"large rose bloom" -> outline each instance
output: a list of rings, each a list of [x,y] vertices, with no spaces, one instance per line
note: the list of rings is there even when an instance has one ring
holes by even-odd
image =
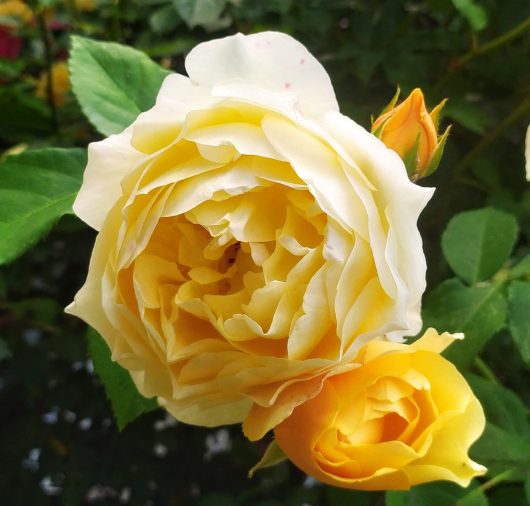
[[[246,36],[240,34],[198,45],[186,58],[187,77],[175,73],[165,79],[154,106],[120,134],[90,145],[84,183],[73,208],[82,219],[99,231],[86,282],[68,309],[99,331],[112,350],[112,358],[129,370],[141,394],[158,397],[159,402],[178,419],[188,423],[210,426],[245,421],[246,435],[257,439],[292,412],[295,406],[320,392],[324,378],[347,368],[361,346],[374,339],[398,341],[420,330],[420,299],[425,287],[425,261],[416,221],[433,191],[411,184],[400,156],[339,111],[331,83],[324,69],[301,44],[284,34],[269,32]]]

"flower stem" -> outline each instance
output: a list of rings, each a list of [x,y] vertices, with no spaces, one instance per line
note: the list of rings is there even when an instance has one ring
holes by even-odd
[[[476,357],[474,361],[474,364],[477,370],[486,378],[490,380],[495,383],[499,383],[499,381],[495,374],[491,369],[480,357]]]
[[[54,88],[52,70],[53,65],[52,42],[52,36],[48,28],[43,8],[39,9],[36,13],[40,34],[43,43],[45,56],[45,62],[47,74],[46,92],[48,105],[49,105],[51,116],[52,127],[56,133],[59,131],[59,126],[57,109],[54,100]]]
[[[530,97],[528,97],[522,101],[516,109],[511,112],[504,120],[499,123],[497,127],[484,136],[478,144],[472,149],[468,153],[462,160],[460,164],[455,168],[454,173],[455,176],[463,173],[471,164],[477,156],[481,153],[500,136],[513,125],[526,115],[530,109]]]
[[[498,48],[508,43],[515,38],[523,34],[526,30],[530,29],[530,16],[512,29],[487,43],[482,45],[477,44],[472,47],[471,50],[458,60],[456,64],[457,67],[462,66],[474,57],[482,55]]]
[[[440,91],[454,73],[464,67],[469,61],[478,56],[481,56],[489,52],[497,49],[507,44],[514,39],[524,34],[530,27],[530,17],[528,17],[512,29],[487,43],[480,45],[474,33],[472,36],[472,40],[471,49],[461,57],[452,62],[449,69],[435,87],[435,90]]]
[[[469,492],[457,501],[455,506],[464,506],[467,504],[471,504],[470,499],[479,494],[485,492],[490,489],[497,485],[503,481],[511,477],[516,470],[515,468],[511,468],[495,476]]]

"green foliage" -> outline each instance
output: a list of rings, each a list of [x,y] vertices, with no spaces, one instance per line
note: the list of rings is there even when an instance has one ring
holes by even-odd
[[[468,496],[469,491],[452,483],[440,482],[422,485],[415,487],[409,492],[395,491],[387,492],[386,497],[385,506],[421,506],[425,505],[434,506],[488,506],[488,501],[484,493],[477,489],[477,483],[473,482],[469,489],[474,491],[474,494]]]
[[[517,237],[518,227],[516,219],[510,214],[490,208],[459,213],[450,222],[442,237],[442,246],[444,254],[453,271],[464,280],[471,284],[488,279],[495,274],[509,257]]]
[[[75,35],[72,39],[71,59],[69,64],[73,89],[85,115],[102,134],[107,135],[120,132],[134,121],[139,114],[154,105],[156,96],[163,80],[169,73],[151,60],[144,54],[131,48],[113,43],[99,42]]]
[[[499,427],[511,433],[516,434],[530,441],[530,425],[528,419],[527,409],[519,397],[511,390],[493,381],[486,379],[474,374],[468,373],[466,378],[480,401],[489,421]]]
[[[488,423],[482,436],[473,447],[471,451],[471,456],[479,461],[488,468],[488,475],[494,476],[509,470],[513,470],[513,474],[509,477],[513,479],[523,479],[530,470],[530,443],[529,439],[513,433],[494,424]]]
[[[89,353],[94,365],[94,369],[100,378],[103,384],[112,408],[117,425],[120,430],[124,429],[127,425],[140,415],[158,408],[158,404],[155,399],[147,399],[140,395],[131,378],[129,373],[119,365],[111,360],[111,355],[107,345],[99,335],[94,331],[90,330],[87,337],[89,342],[88,347]]]
[[[218,21],[226,5],[227,0],[172,0],[178,13],[190,28],[193,28],[197,26],[208,26]]]
[[[473,0],[451,0],[456,9],[461,12],[462,15],[466,17],[470,24],[473,30],[478,32],[486,27],[488,22],[487,15],[483,7],[481,6]]]
[[[513,281],[509,287],[509,294],[508,298],[509,302],[509,328],[514,340],[520,351],[523,360],[530,365],[530,281]]]
[[[0,265],[11,261],[23,253],[45,235],[60,217],[72,211],[71,207],[81,183],[83,171],[86,164],[86,152],[80,149],[67,149],[47,148],[40,150],[29,151],[16,155],[7,157],[0,165],[0,238]]]
[[[490,338],[504,326],[506,318],[507,305],[502,285],[494,284],[483,287],[467,287],[459,279],[450,279],[440,284],[437,288],[428,294],[424,301],[423,315],[425,328],[434,327],[439,331],[464,332],[465,340],[454,342],[445,353],[448,358],[463,369],[468,367]]]

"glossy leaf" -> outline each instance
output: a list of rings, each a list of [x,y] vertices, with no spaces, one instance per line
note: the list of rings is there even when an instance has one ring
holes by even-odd
[[[494,476],[503,472],[509,469],[515,469],[512,478],[523,478],[530,469],[530,440],[519,435],[510,432],[492,423],[487,423],[485,431],[481,437],[473,446],[470,453],[471,457],[475,460],[488,468],[488,476]]]
[[[459,279],[450,279],[442,283],[425,298],[423,314],[425,328],[434,327],[439,331],[464,332],[465,338],[452,344],[444,354],[454,363],[462,369],[468,367],[490,338],[505,325],[507,305],[503,290],[501,285],[492,284],[484,287],[466,287]]]
[[[81,149],[66,149],[49,148],[40,150],[30,150],[6,158],[0,165],[0,265],[9,262],[21,255],[45,235],[59,218],[65,214],[72,212],[72,204],[81,184],[83,171],[86,164],[86,151]]]
[[[442,237],[442,247],[445,258],[455,273],[464,280],[471,284],[488,279],[498,271],[509,257],[517,237],[518,227],[515,218],[509,214],[492,208],[482,209],[464,212],[457,215],[450,221]]]
[[[530,441],[530,426],[527,414],[527,409],[522,400],[512,391],[502,385],[473,374],[467,374],[466,377],[472,389],[480,401],[485,412],[488,421],[511,433],[517,434]]]
[[[530,254],[523,258],[511,269],[510,276],[513,278],[521,278],[526,279],[530,281]]]
[[[510,283],[508,291],[509,310],[508,325],[509,329],[514,341],[517,346],[524,361],[530,365],[530,281],[514,281]]]
[[[158,405],[155,399],[148,399],[142,396],[138,391],[131,378],[129,373],[118,364],[112,361],[110,351],[108,347],[101,337],[95,331],[91,330],[88,333],[88,345],[89,353],[94,365],[94,369],[103,383],[108,398],[111,403],[113,412],[119,429],[123,429],[141,414],[157,409]]]
[[[153,106],[162,82],[169,72],[158,65],[141,52],[129,47],[114,43],[96,41],[78,36],[73,36],[71,54],[69,62],[70,76],[73,90],[85,115],[101,134],[108,135],[120,132],[134,121],[139,114]]]
[[[454,506],[457,504],[460,506],[487,506],[488,502],[484,494],[478,490],[468,499],[463,499],[468,495],[470,490],[475,490],[478,484],[474,481],[469,488],[463,488],[454,483],[444,482],[436,482],[413,487],[410,491],[391,491],[386,493],[385,502],[386,506],[421,506],[425,505],[434,506]]]
[[[474,31],[479,31],[486,27],[488,23],[487,15],[483,7],[477,3],[473,0],[452,0],[452,2],[455,7],[462,15],[466,17],[469,23]]]

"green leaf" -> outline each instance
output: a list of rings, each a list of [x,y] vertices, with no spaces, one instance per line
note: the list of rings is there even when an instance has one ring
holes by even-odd
[[[5,139],[11,142],[27,141],[29,137],[37,137],[41,138],[50,134],[52,127],[51,118],[49,108],[43,101],[43,100],[32,95],[28,90],[16,88],[12,86],[0,86],[0,118],[0,138]]]
[[[442,247],[445,258],[455,273],[464,280],[472,284],[482,280],[488,279],[495,274],[509,257],[516,239],[518,231],[517,221],[512,215],[492,208],[484,208],[484,209],[469,211],[461,213],[452,218],[442,236]]]
[[[489,339],[505,325],[507,304],[501,285],[493,284],[483,287],[466,287],[460,280],[453,278],[443,282],[434,289],[425,299],[423,310],[424,328],[433,327],[439,331],[464,332],[465,336],[464,340],[453,343],[444,354],[450,360],[462,369],[467,368]]]
[[[25,252],[47,233],[58,219],[65,214],[72,212],[71,206],[81,184],[83,171],[86,164],[86,152],[81,149],[62,149],[49,148],[40,150],[28,150],[17,155],[9,156],[0,164],[0,243],[0,264],[10,262]]]
[[[73,90],[85,115],[101,134],[108,135],[120,132],[134,121],[139,114],[153,106],[162,82],[169,72],[161,67],[139,51],[116,43],[100,42],[73,35],[71,54],[69,62],[70,76]]]
[[[248,477],[251,478],[257,470],[264,468],[273,466],[287,459],[287,458],[282,449],[277,444],[276,440],[273,440],[266,449],[264,454],[260,461],[251,468],[248,473]]]
[[[107,396],[111,403],[112,409],[119,429],[123,430],[126,426],[140,415],[157,409],[158,405],[155,399],[148,399],[142,396],[138,391],[131,378],[129,373],[117,363],[111,360],[111,354],[109,348],[99,334],[92,329],[89,329],[88,336],[88,346],[89,354],[93,362],[94,369],[103,383]]]
[[[474,374],[468,373],[466,378],[483,407],[488,421],[509,432],[530,440],[530,425],[528,420],[526,407],[516,394],[507,388],[499,384],[483,378]]]
[[[208,25],[218,21],[226,5],[226,0],[173,0],[176,10],[188,26],[191,28]]]
[[[470,453],[471,457],[478,462],[488,468],[488,476],[494,476],[511,469],[515,469],[517,472],[513,474],[512,479],[523,479],[526,473],[530,471],[530,440],[510,432],[492,423],[487,423],[485,431],[481,437],[473,446]]]
[[[530,472],[528,472],[526,477],[524,485],[525,493],[528,504],[530,504]]]
[[[508,293],[508,327],[515,343],[516,344],[523,359],[528,364],[530,364],[530,281],[512,281],[509,286]]]
[[[165,34],[175,29],[178,25],[182,23],[176,13],[175,5],[171,4],[164,5],[153,12],[149,18],[149,23],[152,30],[158,34]]]
[[[477,4],[472,0],[451,0],[456,9],[465,17],[466,17],[471,26],[473,30],[478,32],[487,26],[488,22],[487,15],[485,11],[481,6]]]
[[[467,489],[450,482],[438,482],[421,485],[413,487],[410,491],[390,491],[385,494],[385,506],[455,506],[455,504],[463,506],[487,506],[488,502],[486,497],[482,491],[476,489],[478,485],[474,480]],[[462,500],[472,490],[476,491],[471,498]]]
[[[491,115],[484,107],[482,103],[473,103],[465,99],[452,99],[448,102],[444,110],[444,115],[452,119],[469,130],[479,135],[484,133],[492,124],[493,119]]]
[[[525,278],[530,281],[530,254],[523,258],[511,269],[510,274],[510,278]]]

